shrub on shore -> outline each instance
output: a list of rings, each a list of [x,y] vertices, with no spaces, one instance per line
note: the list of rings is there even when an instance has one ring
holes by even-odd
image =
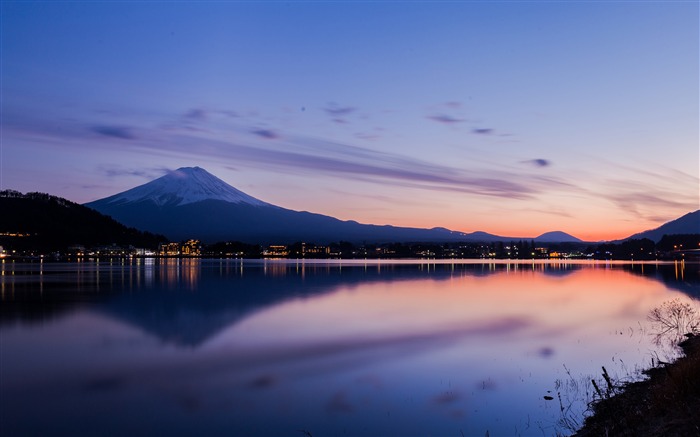
[[[649,379],[624,385],[620,392],[612,396],[598,395],[602,398],[594,402],[591,407],[593,414],[585,419],[584,426],[574,435],[579,437],[600,436],[700,436],[700,364],[700,317],[694,308],[677,300],[672,300],[651,311],[649,318],[657,331],[657,340],[666,337],[677,342],[685,335],[686,339],[679,344],[685,355],[672,363],[659,362],[657,367],[644,371]]]

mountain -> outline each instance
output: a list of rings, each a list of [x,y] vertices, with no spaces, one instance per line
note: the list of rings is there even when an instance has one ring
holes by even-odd
[[[477,241],[482,242],[521,240],[479,232],[468,234],[441,228],[427,229],[363,224],[353,221],[345,221],[315,213],[294,211],[270,204],[243,193],[199,167],[189,167],[175,170],[153,181],[126,191],[85,205],[128,225],[145,230],[164,234],[172,240],[195,238],[208,243],[234,240],[251,243],[283,244],[304,241],[322,244],[331,242],[346,241],[356,243]],[[561,232],[564,241],[581,241]]]
[[[256,206],[272,206],[238,190],[199,167],[181,168],[151,182],[103,199],[99,202],[113,206],[132,203],[149,202],[161,207],[186,205],[208,200],[215,200],[238,204],[244,204]]]
[[[114,243],[121,245],[156,248],[159,242],[164,241],[165,237],[142,232],[125,226],[94,210],[62,198],[42,193],[32,193],[24,194],[12,190],[0,191],[0,211],[11,211],[11,214],[0,214],[0,245],[22,250],[63,250],[69,246],[78,244],[87,246],[106,245]]]
[[[461,241],[479,242],[501,242],[505,243],[521,241],[530,241],[532,240],[538,243],[585,243],[584,241],[567,233],[560,231],[556,231],[544,233],[536,237],[515,237],[501,236],[481,231],[477,231],[471,233],[465,234]]]
[[[504,242],[513,240],[514,241],[519,239],[514,240],[506,237],[503,237],[481,231],[476,231],[465,235],[467,241],[476,241],[493,242],[497,242],[501,241]]]
[[[233,240],[255,243],[289,243],[297,241],[307,241],[321,243],[344,240],[354,242],[425,241],[445,242],[464,239],[465,234],[440,228],[432,229],[409,228],[360,224],[354,221],[345,221],[315,213],[293,211],[261,201],[238,190],[198,167],[177,169],[153,181],[126,191],[85,205],[130,226],[153,232],[163,233],[172,240],[196,238],[206,242]]]
[[[687,234],[700,234],[700,209],[685,215],[679,218],[666,223],[654,229],[635,234],[623,240],[625,240],[646,238],[658,243],[664,235]]]
[[[536,242],[545,243],[559,243],[563,242],[574,243],[582,243],[583,241],[567,233],[560,231],[553,231],[542,234],[534,239]]]

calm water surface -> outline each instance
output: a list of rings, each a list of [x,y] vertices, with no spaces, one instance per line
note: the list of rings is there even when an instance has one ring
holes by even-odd
[[[583,412],[586,403],[569,386],[578,379],[582,393],[588,375],[599,376],[602,365],[619,378],[633,373],[638,366],[648,366],[654,356],[674,353],[655,346],[646,321],[647,311],[675,297],[697,306],[700,297],[699,264],[533,263],[327,261],[147,260],[24,264],[6,261],[0,266],[0,421],[3,435],[114,435],[303,436],[305,431],[315,436],[417,435],[474,436],[549,435],[568,431],[562,426],[558,391],[573,417]]]

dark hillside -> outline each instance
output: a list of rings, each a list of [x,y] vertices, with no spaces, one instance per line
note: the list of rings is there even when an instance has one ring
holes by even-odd
[[[109,217],[89,208],[56,196],[42,193],[31,193],[23,194],[16,191],[6,190],[0,192],[0,244],[8,248],[23,250],[61,250],[73,245],[95,246],[113,244],[155,248],[165,237],[129,228]]]
[[[693,234],[700,234],[700,209],[685,215],[679,218],[666,223],[657,228],[636,234],[629,237],[625,240],[634,239],[641,239],[646,238],[658,242],[666,235]]]

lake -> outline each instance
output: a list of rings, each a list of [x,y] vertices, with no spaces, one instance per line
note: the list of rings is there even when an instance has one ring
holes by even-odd
[[[342,436],[407,435],[478,436],[566,434],[586,408],[587,380],[600,377],[602,365],[615,378],[631,378],[655,359],[671,359],[675,349],[656,344],[646,314],[671,298],[700,305],[699,265],[683,262],[657,263],[586,262],[379,261],[136,259],[63,263],[3,261],[0,268],[0,420],[4,435],[30,436],[73,435]]]

